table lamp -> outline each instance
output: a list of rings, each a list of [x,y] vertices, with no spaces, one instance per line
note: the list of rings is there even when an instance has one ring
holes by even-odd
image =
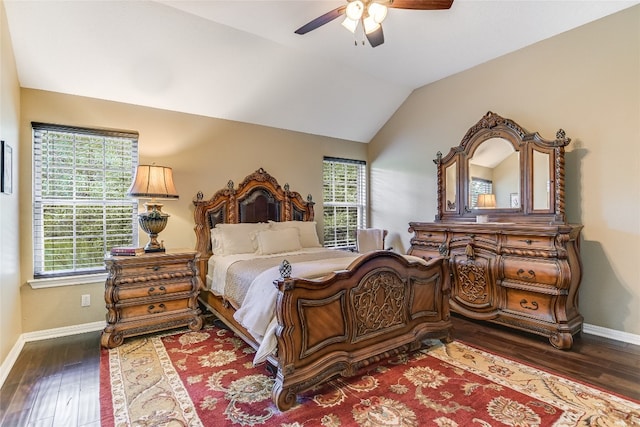
[[[128,195],[132,197],[143,198],[150,198],[151,200],[145,203],[146,211],[138,214],[139,226],[148,234],[150,239],[144,248],[145,252],[165,252],[164,245],[158,242],[158,235],[166,227],[169,215],[161,211],[163,205],[157,202],[157,198],[171,199],[175,199],[179,198],[173,182],[173,178],[172,169],[168,167],[153,165],[139,165],[132,184],[128,191]]]

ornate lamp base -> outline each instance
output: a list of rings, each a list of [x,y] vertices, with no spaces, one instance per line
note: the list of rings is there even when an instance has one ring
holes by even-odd
[[[153,203],[145,203],[147,211],[138,215],[139,224],[142,229],[148,234],[150,239],[144,248],[144,252],[165,252],[163,241],[158,242],[158,234],[163,231],[167,224],[169,215],[161,211],[163,204]]]

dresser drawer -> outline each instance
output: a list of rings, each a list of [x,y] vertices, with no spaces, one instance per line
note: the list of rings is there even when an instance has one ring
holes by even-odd
[[[422,247],[412,247],[409,252],[408,254],[414,256],[421,258],[427,261],[428,261],[434,258],[441,256],[439,252],[437,250],[431,249],[426,249]]]
[[[446,240],[446,231],[419,230],[415,230],[414,239],[423,242],[431,242],[440,244]]]
[[[504,288],[506,292],[506,305],[503,310],[521,315],[538,319],[550,322],[555,322],[552,309],[552,303],[553,295],[531,292],[522,289],[512,288]]]
[[[184,297],[186,298],[154,302],[150,302],[138,305],[129,305],[120,307],[120,316],[121,320],[125,320],[143,317],[143,316],[156,315],[160,315],[175,311],[185,310],[189,310],[189,297]]]
[[[157,297],[170,294],[182,292],[189,292],[193,290],[194,285],[190,280],[188,281],[183,280],[174,282],[164,281],[157,283],[148,283],[140,287],[138,283],[135,284],[139,286],[120,286],[114,290],[114,302],[137,298]]]
[[[552,260],[548,261],[534,259],[518,258],[504,257],[502,261],[503,271],[504,278],[508,279],[521,281],[529,283],[549,285],[553,286],[558,285],[558,281],[561,277],[558,263]]]
[[[535,249],[550,250],[555,247],[555,236],[536,235],[534,234],[529,235],[527,234],[506,234],[503,246],[513,248],[535,250]]]

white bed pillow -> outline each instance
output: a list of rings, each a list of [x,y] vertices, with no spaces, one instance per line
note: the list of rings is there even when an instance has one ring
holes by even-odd
[[[257,254],[261,255],[265,255],[297,251],[302,249],[299,232],[297,228],[290,227],[276,230],[264,230],[254,233],[254,240],[257,245]]]
[[[244,223],[240,224],[217,224],[215,228],[219,230],[215,240],[219,239],[222,244],[220,248],[222,253],[218,252],[217,255],[231,255],[245,253],[254,253],[257,248],[252,237],[253,234],[262,230],[268,230],[269,226],[267,223]]]
[[[298,229],[300,237],[300,242],[303,248],[321,247],[319,240],[315,221],[290,221],[278,222],[270,221],[269,224],[272,230],[284,229],[294,227]]]
[[[224,250],[221,233],[219,228],[214,228],[210,230],[212,250],[213,254],[220,255],[224,255]]]

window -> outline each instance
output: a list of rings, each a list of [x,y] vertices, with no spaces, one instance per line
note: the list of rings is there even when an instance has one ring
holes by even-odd
[[[34,278],[104,272],[104,253],[114,246],[130,246],[136,243],[138,238],[137,215],[138,205],[136,200],[127,197],[127,191],[132,181],[138,161],[137,143],[138,133],[85,129],[38,123],[32,123],[34,154],[34,201],[33,205],[34,251]]]
[[[470,202],[471,208],[477,207],[478,194],[490,194],[493,192],[492,187],[492,181],[480,178],[472,177],[470,185]]]
[[[362,161],[333,158],[325,157],[323,163],[323,191],[324,231],[324,247],[356,247],[356,229],[366,227],[366,163]]]

